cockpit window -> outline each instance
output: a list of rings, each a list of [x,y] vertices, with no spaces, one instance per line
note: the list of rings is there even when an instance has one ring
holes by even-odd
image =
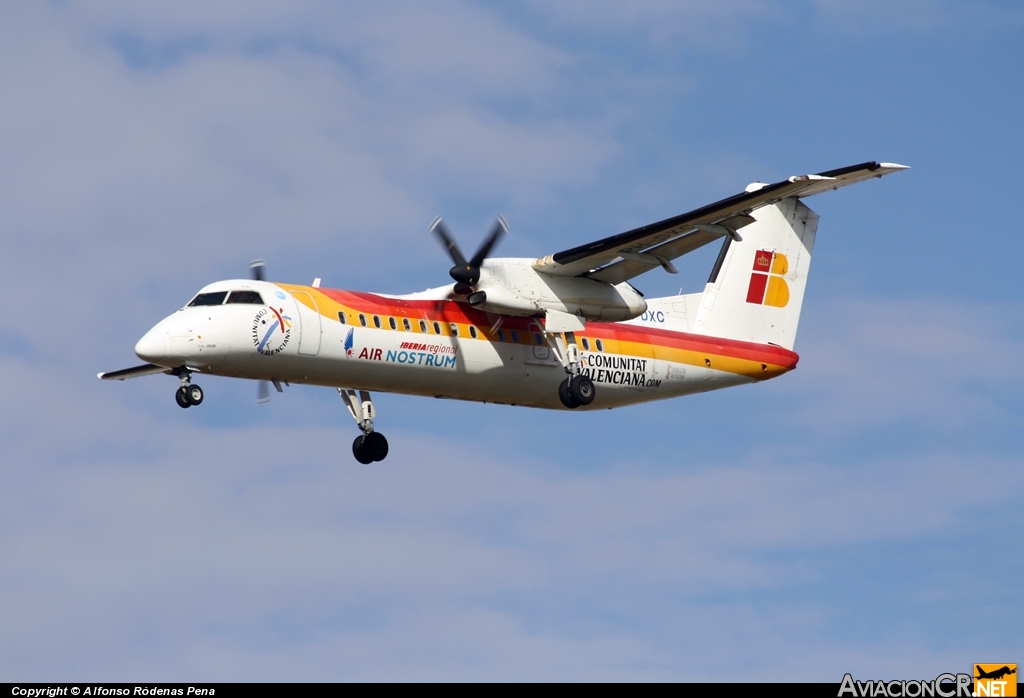
[[[226,302],[229,304],[254,304],[263,305],[263,300],[261,296],[258,292],[249,290],[243,291],[232,291]]]
[[[222,305],[228,292],[224,291],[222,292],[199,293],[188,305],[188,307]]]

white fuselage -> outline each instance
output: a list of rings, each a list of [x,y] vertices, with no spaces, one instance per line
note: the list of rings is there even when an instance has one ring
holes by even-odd
[[[165,318],[140,340],[135,351],[143,360],[170,368],[184,367],[213,375],[562,409],[556,388],[567,375],[541,333],[540,319],[483,312],[448,298],[450,287],[411,296],[393,297],[235,279],[209,285],[202,292],[254,289],[262,295],[266,303],[186,307]],[[773,377],[794,367],[797,355],[774,347],[731,342],[636,323],[588,323],[585,331],[576,335],[582,350],[581,369],[597,384],[596,398],[588,409],[607,408],[721,388]]]

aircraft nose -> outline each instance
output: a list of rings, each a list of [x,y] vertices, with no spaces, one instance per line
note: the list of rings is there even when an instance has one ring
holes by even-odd
[[[154,328],[147,332],[138,342],[135,347],[135,352],[138,357],[143,360],[152,363],[156,363],[166,355],[166,341],[163,333]]]

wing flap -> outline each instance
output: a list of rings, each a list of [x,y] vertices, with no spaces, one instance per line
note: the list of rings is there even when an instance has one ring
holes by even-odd
[[[671,260],[700,248],[710,243],[721,239],[720,235],[697,230],[651,248],[646,252]],[[653,265],[640,263],[627,259],[613,263],[587,275],[588,278],[615,284],[626,281],[653,268]]]
[[[891,163],[879,163],[873,161],[816,174],[794,177],[772,184],[748,187],[747,191],[680,215],[538,259],[532,266],[536,271],[557,276],[585,276],[615,283],[627,280],[652,268],[649,264],[623,258],[620,253],[655,254],[670,260],[705,245],[729,231],[735,231],[753,221],[750,214],[753,210],[790,197],[802,198],[899,171],[908,167]],[[720,226],[719,234],[713,235],[707,230],[698,230],[698,226]]]

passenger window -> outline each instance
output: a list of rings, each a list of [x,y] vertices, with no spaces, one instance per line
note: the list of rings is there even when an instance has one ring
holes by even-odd
[[[396,321],[394,317],[389,317],[389,325],[392,330],[397,330],[397,325]]]
[[[439,323],[435,321],[433,324],[433,327],[435,334],[441,335],[441,331]]]
[[[410,322],[408,318],[403,318],[403,326],[405,331],[410,332],[411,330],[411,326]]]
[[[364,314],[359,314],[359,319],[361,326],[365,327],[367,326],[367,322],[366,318]]]
[[[425,321],[420,319],[419,324],[420,332],[423,333],[427,333],[427,325]]]
[[[249,291],[232,291],[226,302],[228,304],[254,304],[263,305],[263,300],[260,294],[255,291],[247,290]]]
[[[452,336],[457,337],[458,335],[458,327],[456,323],[450,323],[450,328]]]
[[[498,340],[501,342],[505,342],[505,336],[503,330],[499,329],[497,333]]]
[[[478,337],[478,333],[476,327],[471,325],[469,330],[471,338],[475,339]]]
[[[374,326],[378,329],[382,328],[381,327],[381,321],[379,316],[378,315],[373,315],[373,320]]]
[[[512,330],[511,333],[511,338],[513,343],[519,343],[519,338],[518,334],[516,330]]]
[[[589,343],[587,338],[582,338],[582,344],[583,348],[585,351],[589,351],[590,349]]]
[[[347,324],[347,320],[346,315],[343,311],[339,311],[338,314],[339,321],[342,325]]]
[[[604,347],[601,339],[597,339],[596,341],[596,345],[599,352],[604,352]]]
[[[222,292],[200,293],[188,304],[188,307],[206,306],[221,305],[224,301],[227,295],[226,291]]]
[[[541,334],[539,333],[535,333],[534,336],[535,342],[537,346],[543,346],[543,338]]]

